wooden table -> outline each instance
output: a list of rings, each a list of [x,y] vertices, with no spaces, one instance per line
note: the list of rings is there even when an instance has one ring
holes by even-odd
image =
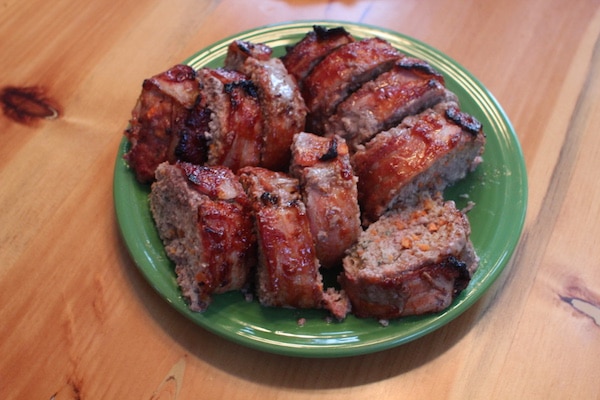
[[[307,398],[348,399],[448,398],[459,399],[600,399],[600,139],[600,2],[592,0],[479,1],[293,1],[193,0],[54,1],[6,0],[0,8],[0,88],[25,88],[43,102],[28,111],[43,118],[22,118],[5,111],[0,120],[0,399],[303,399]],[[341,359],[296,358],[265,353],[232,343],[199,327],[172,309],[150,286],[136,268],[120,236],[114,210],[112,185],[115,156],[142,80],[173,65],[211,43],[241,31],[267,24],[305,19],[331,19],[367,23],[395,30],[430,44],[465,66],[495,95],[513,123],[523,149],[529,180],[529,204],[522,239],[503,274],[477,303],[457,319],[423,338],[383,352]]]

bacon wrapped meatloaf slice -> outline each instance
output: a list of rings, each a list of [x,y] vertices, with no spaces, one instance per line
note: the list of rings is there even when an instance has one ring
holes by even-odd
[[[234,41],[229,47],[225,62],[225,68],[235,70],[247,76],[256,85],[262,116],[262,134],[263,140],[260,166],[277,171],[288,171],[291,154],[290,151],[293,135],[304,130],[307,110],[296,81],[288,72],[280,59],[266,57],[270,53],[265,45],[258,45],[242,41]]]
[[[333,50],[341,46],[356,41],[343,27],[329,28],[321,26],[314,26],[312,31],[310,31],[296,44],[287,48],[286,53],[281,59],[287,70],[296,80],[301,89],[302,88],[304,80],[318,63]]]
[[[235,172],[243,166],[256,166],[260,164],[263,145],[262,121],[262,112],[258,97],[258,90],[255,84],[243,74],[239,72],[222,68],[202,68],[197,73],[200,84],[201,92],[211,112],[211,116],[208,128],[208,156],[207,165],[220,165],[228,167]]]
[[[467,217],[457,209],[452,201],[444,202],[440,196],[424,196],[416,204],[389,212],[367,228],[343,260],[344,271],[340,277],[340,283],[351,300],[353,313],[359,317],[371,317],[379,319],[387,319],[438,312],[447,308],[458,294],[466,288],[479,261],[470,240],[470,226]]]
[[[454,101],[440,104],[417,115],[405,118],[400,125],[378,134],[355,153],[351,160],[358,179],[358,195],[363,225],[367,226],[378,219],[384,212],[398,205],[409,204],[415,201],[420,193],[439,191],[463,178],[480,164],[485,142],[485,137],[480,123],[473,117],[459,110],[458,106]]]
[[[239,170],[240,179],[252,203],[258,243],[258,264],[256,289],[260,303],[265,306],[279,307],[328,309],[337,319],[343,319],[349,311],[349,302],[345,294],[331,289],[324,290],[317,257],[305,206],[301,199],[298,180],[282,172],[276,172],[258,167],[246,167]]]
[[[250,209],[247,197],[236,175],[226,167],[208,167],[179,162],[172,164],[164,162],[156,170],[156,181],[152,184],[149,198],[151,211],[168,257],[174,262],[177,280],[183,295],[192,311],[204,311],[210,303],[212,294],[242,289],[247,285],[251,270],[256,261],[256,243]]]
[[[341,265],[345,250],[355,243],[361,231],[360,214],[357,198],[357,180],[351,167],[348,147],[344,139],[338,136],[327,138],[304,132],[295,135],[292,147],[292,163],[290,167],[291,174],[299,180],[301,186],[302,198],[305,205],[312,235],[315,241],[317,257],[323,267],[329,268]]]
[[[379,38],[368,38],[359,41],[355,41],[338,47],[325,56],[312,70],[303,81],[302,94],[309,111],[307,122],[307,129],[312,133],[322,134],[325,122],[335,111],[337,106],[352,92],[357,89],[364,83],[373,79],[382,73],[392,68],[396,61],[404,56],[388,42]]]
[[[125,155],[125,159],[134,171],[138,180],[143,183],[148,183],[154,180],[156,167],[161,163],[167,161],[172,163],[178,160],[199,164],[204,163],[207,158],[207,140],[206,133],[211,114],[202,95],[195,72],[190,66],[177,65],[144,81],[141,93],[133,110],[129,126],[124,133],[132,146]]]

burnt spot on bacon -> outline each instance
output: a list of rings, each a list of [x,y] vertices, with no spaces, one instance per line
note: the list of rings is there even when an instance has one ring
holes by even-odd
[[[475,117],[471,115],[461,111],[456,107],[448,107],[445,113],[446,117],[474,136],[477,136],[482,130],[482,125]]]
[[[258,90],[255,84],[250,80],[242,80],[225,84],[224,87],[225,92],[231,95],[235,90],[235,89],[239,88],[243,89],[246,94],[254,98],[258,98]]]
[[[198,165],[205,163],[207,161],[208,147],[208,139],[206,134],[211,116],[211,111],[205,107],[198,101],[195,107],[189,114],[185,120],[184,125],[179,131],[177,135],[179,138],[174,150],[174,155],[177,160],[187,162]]]
[[[319,161],[327,161],[332,160],[338,157],[337,142],[337,138],[335,137],[333,138],[332,138],[330,142],[330,146],[325,154],[322,155],[319,159]]]

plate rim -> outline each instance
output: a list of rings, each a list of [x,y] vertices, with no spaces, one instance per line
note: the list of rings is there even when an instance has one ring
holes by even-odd
[[[151,272],[155,262],[149,254],[152,250],[147,242],[131,236],[130,218],[120,204],[135,195],[131,186],[127,197],[120,186],[124,182],[123,173],[127,171],[132,174],[122,156],[126,150],[128,144],[126,138],[122,138],[119,147],[113,177],[113,195],[119,231],[136,266],[153,289],[179,312],[206,330],[239,344],[259,350],[283,355],[316,358],[353,356],[381,351],[404,344],[426,335],[449,323],[467,310],[485,293],[506,267],[514,253],[523,231],[527,211],[528,187],[526,168],[522,150],[518,137],[507,115],[491,92],[472,74],[453,59],[435,48],[419,40],[393,30],[368,24],[337,20],[304,20],[265,25],[246,30],[217,41],[207,46],[185,59],[182,63],[192,65],[204,54],[215,54],[217,48],[225,46],[234,39],[253,37],[259,31],[263,36],[284,30],[290,36],[288,29],[302,29],[303,34],[314,25],[333,26],[342,26],[351,32],[362,31],[375,32],[384,37],[400,38],[410,44],[426,50],[449,64],[470,81],[493,108],[499,118],[496,122],[504,127],[504,134],[512,146],[517,163],[516,168],[520,174],[521,204],[520,212],[516,219],[517,233],[509,237],[504,246],[503,256],[486,275],[486,282],[481,282],[465,294],[459,305],[455,302],[447,309],[440,313],[427,316],[430,322],[426,326],[411,333],[396,337],[388,335],[380,339],[351,345],[295,345],[274,341],[264,340],[207,323],[192,317],[189,310],[183,310],[166,294],[162,285],[157,282]],[[485,283],[486,287],[482,289],[477,288]],[[151,267],[141,265],[149,262]]]

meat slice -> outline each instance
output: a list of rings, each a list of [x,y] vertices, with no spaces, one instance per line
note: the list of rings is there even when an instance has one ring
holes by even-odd
[[[447,90],[444,85],[444,78],[427,63],[422,60],[406,57],[398,61],[391,70],[382,74],[375,79],[366,83],[339,105],[334,115],[325,122],[325,136],[331,136],[336,134],[345,138],[351,149],[356,149],[358,145],[362,144],[381,131],[389,129],[401,122],[404,117],[416,114],[443,101],[457,100],[455,95]]]
[[[241,57],[226,57],[225,68],[236,70],[246,75],[258,87],[258,96],[262,110],[263,126],[263,143],[260,166],[277,171],[288,170],[291,153],[290,148],[294,134],[304,130],[307,111],[305,104],[295,80],[287,71],[279,58],[254,57],[251,51],[242,63]],[[229,62],[230,58],[235,61]],[[238,43],[238,47],[243,46]]]
[[[263,141],[262,134],[262,112],[259,104],[257,87],[244,75],[234,70],[203,68],[198,71],[198,79],[201,84],[202,93],[206,98],[206,102],[212,113],[210,124],[210,135],[207,165],[223,165],[235,171],[244,166],[259,166]]]
[[[337,136],[326,138],[307,133],[296,134],[292,146],[292,163],[290,169],[293,176],[299,179],[301,187],[302,197],[308,217],[311,232],[316,244],[316,255],[323,267],[329,268],[341,265],[345,250],[355,243],[361,231],[360,214],[357,198],[357,180],[351,167],[348,147],[343,139]]]
[[[358,195],[363,225],[367,226],[378,219],[385,211],[400,204],[409,204],[415,201],[418,193],[425,191],[437,192],[463,178],[480,163],[485,141],[481,125],[474,117],[460,111],[455,102],[440,104],[417,115],[405,118],[401,124],[396,127],[378,134],[354,154],[351,159],[358,182]]]
[[[164,245],[167,256],[175,263],[176,277],[184,298],[192,311],[203,311],[209,306],[213,294],[242,289],[247,285],[251,270],[256,261],[256,244],[250,207],[247,197],[236,175],[229,168],[198,166],[187,163],[178,162],[174,164],[161,163],[156,170],[156,181],[152,184],[149,199],[151,212]]]
[[[380,74],[390,69],[403,55],[388,42],[379,38],[369,38],[339,46],[333,50],[318,64],[314,68],[304,81],[302,92],[309,111],[309,116],[307,122],[307,127],[312,133],[322,134],[324,121],[334,114],[337,105],[341,102],[352,92],[357,89],[364,83],[371,80]]]
[[[130,124],[125,133],[131,145],[130,150],[124,156],[129,165],[135,172],[137,180],[145,184],[154,180],[156,167],[161,163],[166,161],[173,162],[177,159],[199,164],[207,159],[207,140],[206,135],[210,114],[201,95],[195,72],[190,66],[176,65],[168,70],[143,81],[141,93],[133,110]]]
[[[452,201],[444,202],[439,194],[433,197],[426,196],[414,205],[387,213],[376,222],[370,225],[344,259],[344,270],[340,278],[341,284],[351,300],[353,313],[359,317],[371,317],[379,319],[387,319],[438,312],[447,308],[458,294],[466,288],[479,261],[470,240],[470,226],[467,217],[457,209]]]
[[[327,308],[335,317],[343,319],[348,311],[349,303],[345,296],[331,290],[324,291],[314,244],[305,207],[301,200],[297,180],[281,172],[276,172],[258,167],[246,167],[239,170],[240,179],[253,205],[258,244],[258,253],[257,292],[260,303],[265,306],[303,308]]]
[[[302,39],[294,45],[286,49],[286,53],[281,59],[288,72],[296,79],[300,88],[302,88],[304,79],[321,60],[334,49],[348,43],[356,41],[343,27],[328,28],[321,26],[314,26],[312,31],[308,32]]]

